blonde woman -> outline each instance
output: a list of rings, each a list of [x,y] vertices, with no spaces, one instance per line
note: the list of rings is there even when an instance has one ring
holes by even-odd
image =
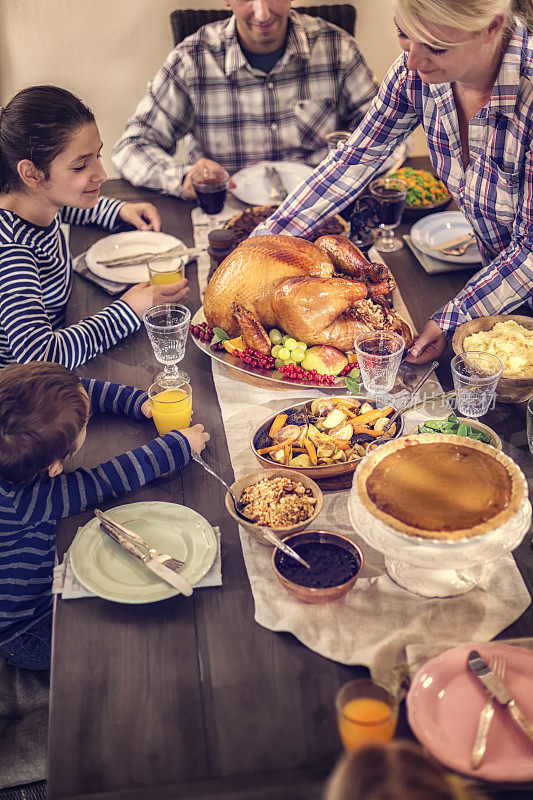
[[[527,301],[531,305],[533,294],[533,40],[528,31],[533,22],[533,1],[527,0],[396,0],[394,18],[403,53],[390,69],[369,112],[345,144],[320,165],[302,187],[291,194],[276,212],[253,233],[287,233],[307,237],[323,219],[347,205],[377,173],[386,158],[419,124],[424,128],[433,166],[474,229],[484,266],[455,298],[435,313],[415,342],[408,360],[423,363],[441,355],[456,326],[476,316],[510,312]]]
[[[426,756],[420,747],[409,742],[393,741],[389,743],[369,744],[342,757],[331,775],[326,788],[324,800],[407,800],[483,800],[484,796],[461,781],[458,777],[448,774],[441,765]]]

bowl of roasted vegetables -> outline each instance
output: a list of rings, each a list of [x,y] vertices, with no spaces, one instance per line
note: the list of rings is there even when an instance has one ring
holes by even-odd
[[[369,400],[363,396],[350,395],[346,396],[322,397],[293,405],[267,418],[259,427],[252,438],[252,449],[256,458],[263,467],[283,466],[288,469],[293,469],[314,479],[328,478],[354,471],[362,457],[385,439],[395,438],[401,434],[403,429],[403,418],[401,414],[389,428],[385,430],[396,409],[384,403]]]
[[[410,167],[403,167],[392,175],[406,182],[409,188],[407,194],[405,208],[403,214],[404,219],[409,220],[417,219],[432,211],[445,207],[451,201],[451,196],[443,182],[429,171]]]

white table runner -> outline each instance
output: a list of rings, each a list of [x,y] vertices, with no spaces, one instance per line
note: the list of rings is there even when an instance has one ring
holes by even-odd
[[[415,667],[425,649],[433,655],[454,645],[470,641],[488,641],[513,622],[529,605],[530,597],[512,557],[508,555],[489,567],[481,583],[467,594],[443,599],[430,599],[417,596],[396,585],[386,574],[383,557],[358,537],[349,523],[347,508],[348,490],[324,494],[324,506],[317,521],[318,527],[350,535],[362,549],[365,559],[364,569],[353,590],[339,602],[318,606],[303,604],[281,589],[270,565],[272,549],[260,544],[240,527],[240,535],[245,563],[255,603],[255,620],[273,631],[289,631],[310,649],[341,663],[367,665],[378,682],[392,685],[406,665]],[[250,447],[252,434],[265,418],[291,403],[323,395],[322,390],[307,390],[268,383],[251,377],[213,361],[212,369],[231,461],[236,478],[258,468]],[[406,414],[406,432],[412,430],[422,420],[447,414],[451,409],[438,400]],[[426,399],[442,392],[436,378],[427,382],[422,390]],[[201,290],[205,290],[207,265],[198,264]],[[400,298],[396,297],[394,306],[410,322]]]

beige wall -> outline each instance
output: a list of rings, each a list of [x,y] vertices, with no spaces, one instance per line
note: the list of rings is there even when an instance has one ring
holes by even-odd
[[[47,83],[60,85],[78,94],[94,111],[104,143],[104,165],[111,175],[109,156],[112,146],[145,90],[146,82],[156,73],[172,46],[168,14],[175,8],[223,7],[224,0],[94,0],[0,0],[0,103],[4,104],[19,89],[32,84]],[[398,53],[399,48],[392,19],[392,0],[352,0],[358,11],[357,39],[364,56],[380,81]],[[424,136],[418,133],[416,153],[425,152]],[[310,4],[310,0],[302,2],[295,0],[294,6]]]

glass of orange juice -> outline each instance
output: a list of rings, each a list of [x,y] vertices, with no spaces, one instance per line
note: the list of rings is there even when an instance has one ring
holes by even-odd
[[[190,427],[192,412],[192,389],[188,382],[172,383],[163,381],[152,383],[148,390],[149,402],[152,413],[153,420],[159,434],[164,434],[174,430],[178,430]]]
[[[176,283],[184,277],[184,259],[178,256],[161,255],[163,256],[153,256],[147,262],[151,285],[159,285]]]
[[[342,686],[336,696],[336,706],[339,731],[345,750],[350,751],[370,741],[387,741],[393,738],[396,727],[398,715],[399,699],[393,695],[383,687],[369,679],[363,678],[353,680]]]

